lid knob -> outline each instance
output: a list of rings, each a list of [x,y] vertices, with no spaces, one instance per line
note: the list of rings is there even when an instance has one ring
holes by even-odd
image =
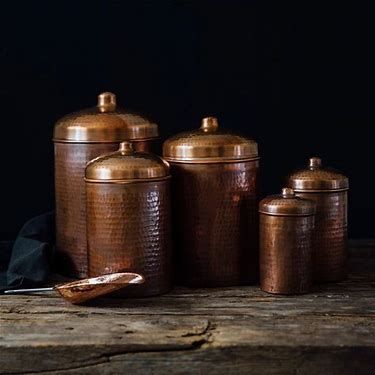
[[[287,187],[282,189],[282,195],[284,198],[293,197],[294,195],[294,190],[291,188]]]
[[[120,143],[119,150],[123,155],[129,155],[133,153],[133,148],[132,143],[128,141],[125,141]]]
[[[215,131],[218,129],[218,121],[216,117],[207,117],[202,119],[201,128],[204,132],[208,132]]]
[[[320,168],[322,164],[322,162],[321,158],[317,157],[313,157],[309,159],[309,168],[311,169]]]
[[[110,112],[115,110],[116,108],[116,95],[110,92],[105,92],[98,95],[98,102],[97,106],[101,112]]]

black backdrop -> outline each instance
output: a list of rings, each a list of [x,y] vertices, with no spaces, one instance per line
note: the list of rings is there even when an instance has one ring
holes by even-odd
[[[283,177],[292,169],[303,166],[309,156],[320,155],[326,163],[346,173],[350,178],[350,237],[375,237],[375,229],[372,220],[375,204],[372,194],[374,103],[374,30],[373,13],[364,2],[333,2],[203,1],[105,1],[100,2],[89,1],[39,2],[3,2],[0,10],[1,26],[0,62],[1,146],[0,239],[13,238],[26,219],[53,208],[53,149],[51,140],[54,121],[68,112],[95,105],[97,93],[106,90],[116,93],[120,104],[147,114],[159,123],[164,136],[198,126],[203,115],[217,115],[222,126],[236,129],[257,139],[260,144],[263,194],[279,191]]]

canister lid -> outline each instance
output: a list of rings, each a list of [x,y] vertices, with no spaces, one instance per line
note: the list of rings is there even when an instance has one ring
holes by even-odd
[[[232,133],[232,132],[219,129],[218,122],[215,117],[208,117],[203,119],[199,129],[178,134],[168,139],[163,146],[163,155],[168,161],[177,162],[200,163],[238,161],[245,160],[258,159],[258,145],[254,140]]]
[[[309,164],[308,168],[297,171],[291,174],[288,178],[288,184],[297,192],[309,191],[314,192],[324,191],[345,190],[349,189],[349,182],[346,176],[333,169],[323,167],[321,159],[318,157],[313,157],[309,159]]]
[[[57,121],[54,130],[54,142],[82,143],[93,143],[97,142],[104,143],[111,143],[120,142],[127,139],[128,135],[128,131],[125,122],[114,112],[116,108],[116,96],[108,91],[99,95],[97,106],[92,108],[76,112],[65,116]]]
[[[158,125],[145,117],[145,116],[129,112],[121,108],[117,108],[116,112],[122,120],[126,123],[127,127],[127,139],[135,141],[136,140],[143,140],[157,138],[159,137]]]
[[[97,157],[88,163],[86,168],[85,175],[86,181],[97,182],[123,182],[147,180],[159,180],[169,177],[169,167],[168,163],[158,156],[148,153],[134,151],[131,142],[126,141],[121,143],[118,151]]]
[[[126,140],[140,140],[158,137],[158,126],[154,123],[140,115],[132,113],[118,107],[116,103],[116,97],[113,93],[107,92],[99,94],[97,106],[92,108],[76,112],[65,116],[56,122],[54,133],[54,141],[59,142],[82,143],[93,143],[97,142],[104,143],[114,143]]]
[[[314,214],[316,208],[314,202],[310,200],[298,197],[294,193],[293,189],[289,188],[283,188],[281,195],[272,195],[265,198],[259,203],[259,212],[265,214],[279,216],[309,216]]]

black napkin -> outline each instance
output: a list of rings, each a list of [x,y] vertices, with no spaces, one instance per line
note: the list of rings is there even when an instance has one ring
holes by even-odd
[[[54,212],[50,212],[31,219],[25,224],[19,233],[14,243],[7,241],[0,242],[0,291],[10,287],[14,288],[23,287],[36,287],[47,280],[52,270],[54,252],[55,232]]]

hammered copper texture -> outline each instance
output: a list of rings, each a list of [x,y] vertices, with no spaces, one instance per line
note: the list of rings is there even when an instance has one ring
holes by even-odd
[[[116,294],[120,296],[135,296],[140,297],[161,294],[171,289],[171,229],[170,206],[170,183],[168,179],[164,181],[122,184],[108,183],[86,183],[87,193],[87,223],[89,272],[90,276],[118,272],[136,272],[142,274],[145,278],[145,283],[141,285],[131,286]]]
[[[255,140],[233,133],[232,131],[219,128],[217,119],[213,117],[203,118],[201,128],[178,134],[166,140],[163,145],[163,155],[168,161],[181,162],[189,162],[189,161],[206,163],[211,162],[236,161],[254,159],[258,159],[258,146]]]
[[[82,278],[87,276],[87,260],[86,227],[85,186],[84,177],[86,163],[90,160],[102,154],[115,151],[118,147],[118,143],[96,144],[60,143],[55,143],[55,188],[56,210],[56,234],[57,266],[60,272],[74,277],[78,277]]]
[[[270,293],[281,294],[299,294],[308,292],[310,288],[312,280],[312,236],[314,224],[314,216],[276,216],[260,214],[260,284],[262,290]]]
[[[86,210],[85,199],[85,184],[84,180],[85,168],[88,161],[103,154],[116,151],[118,148],[118,143],[95,143],[91,144],[77,143],[63,143],[55,142],[55,191],[56,213],[56,242],[58,270],[64,274],[75,277],[87,277]],[[140,149],[147,151],[151,147],[152,141],[135,142],[134,147],[137,151]]]
[[[212,286],[226,286],[244,284],[255,281],[257,277],[258,261],[258,176],[259,162],[254,160],[249,162],[206,164],[170,163],[172,177],[174,214],[175,236],[174,241],[176,249],[177,281],[185,285],[197,287]]]
[[[309,159],[309,167],[293,172],[288,178],[288,184],[297,192],[312,191],[319,192],[317,191],[338,190],[344,190],[349,188],[349,181],[347,177],[339,172],[331,168],[323,167],[321,159],[317,157],[314,157]]]
[[[133,149],[138,152],[149,152],[157,155],[161,155],[161,143],[159,139],[148,139],[146,140],[132,140],[131,142],[133,146]]]
[[[302,193],[296,192],[296,196],[312,200],[317,204],[314,237],[313,262],[313,280],[316,282],[328,282],[339,281],[345,279],[347,275],[347,256],[348,252],[347,247],[347,191],[338,191],[340,192]]]
[[[150,180],[151,179],[158,180],[169,177],[169,165],[161,158],[148,152],[135,152],[133,148],[132,143],[128,141],[120,142],[119,149],[115,152],[113,152],[94,159],[87,164],[85,172],[85,180],[91,182],[126,182],[135,181],[139,182],[140,179]]]

